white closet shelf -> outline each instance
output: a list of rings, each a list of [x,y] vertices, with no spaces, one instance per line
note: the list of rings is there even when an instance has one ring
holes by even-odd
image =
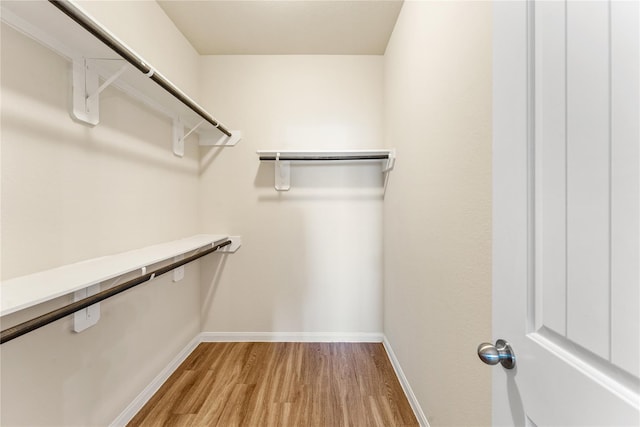
[[[286,191],[290,189],[290,162],[336,162],[340,161],[353,162],[364,162],[378,161],[382,162],[382,173],[387,173],[391,171],[395,164],[396,153],[394,149],[375,149],[371,150],[259,150],[257,153],[261,161],[275,161],[275,189],[279,191]]]
[[[213,235],[196,235],[191,237],[164,243],[113,255],[96,258],[0,282],[0,316],[4,316],[36,305],[64,295],[70,294],[108,280],[117,278],[125,274],[139,270],[146,271],[147,267],[163,261],[170,260],[195,250],[210,248],[228,239],[232,241],[231,245],[218,250],[222,253],[234,253],[241,244],[239,236]]]
[[[73,63],[73,104],[72,115],[78,120],[95,126],[99,121],[99,93],[111,84],[151,108],[173,119],[173,151],[178,156],[184,155],[184,139],[193,132],[199,134],[200,145],[233,146],[241,139],[241,132],[229,130],[128,46],[109,31],[73,1],[64,0],[53,3],[45,0],[21,1],[3,0],[0,4],[2,21],[37,41]]]

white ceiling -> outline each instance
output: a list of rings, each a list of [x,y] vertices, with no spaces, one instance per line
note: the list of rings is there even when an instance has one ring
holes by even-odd
[[[157,0],[161,7],[199,53],[203,55],[228,54],[359,54],[380,55],[384,52],[402,5],[401,0],[228,0]]]

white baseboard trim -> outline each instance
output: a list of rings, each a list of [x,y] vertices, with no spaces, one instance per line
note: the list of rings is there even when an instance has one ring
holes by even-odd
[[[383,333],[348,333],[326,332],[204,332],[200,334],[201,342],[382,342],[384,337]]]
[[[383,336],[383,345],[388,355],[392,365],[408,400],[421,427],[430,427],[429,423],[408,381],[402,370],[399,362],[393,351],[389,342],[386,336]]]
[[[110,427],[117,427],[126,426],[159,389],[173,373],[195,349],[201,341],[200,336],[198,335],[190,341],[168,365],[153,379],[149,385],[142,390],[138,395],[110,425]]]

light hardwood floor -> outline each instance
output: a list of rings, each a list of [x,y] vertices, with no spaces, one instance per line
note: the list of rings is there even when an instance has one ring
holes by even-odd
[[[201,343],[132,420],[128,426],[390,426],[419,426],[403,392],[381,343]]]

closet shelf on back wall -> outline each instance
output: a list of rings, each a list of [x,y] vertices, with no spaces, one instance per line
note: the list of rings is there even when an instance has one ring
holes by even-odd
[[[261,161],[275,161],[275,181],[274,186],[277,191],[286,191],[290,189],[290,162],[311,162],[315,163],[324,162],[382,162],[382,167],[381,172],[386,175],[394,168],[396,156],[394,149],[377,149],[373,150],[261,150],[257,152]]]
[[[111,84],[156,111],[173,119],[173,153],[180,157],[184,156],[184,141],[192,133],[198,133],[200,145],[233,146],[241,140],[241,131],[230,130],[216,119],[159,72],[152,67],[139,55],[116,37],[76,4],[68,0],[58,1],[35,0],[31,1],[13,1],[5,0],[0,3],[2,21],[66,58],[73,63],[73,105],[72,114],[76,120],[92,125],[99,124],[99,94]]]

